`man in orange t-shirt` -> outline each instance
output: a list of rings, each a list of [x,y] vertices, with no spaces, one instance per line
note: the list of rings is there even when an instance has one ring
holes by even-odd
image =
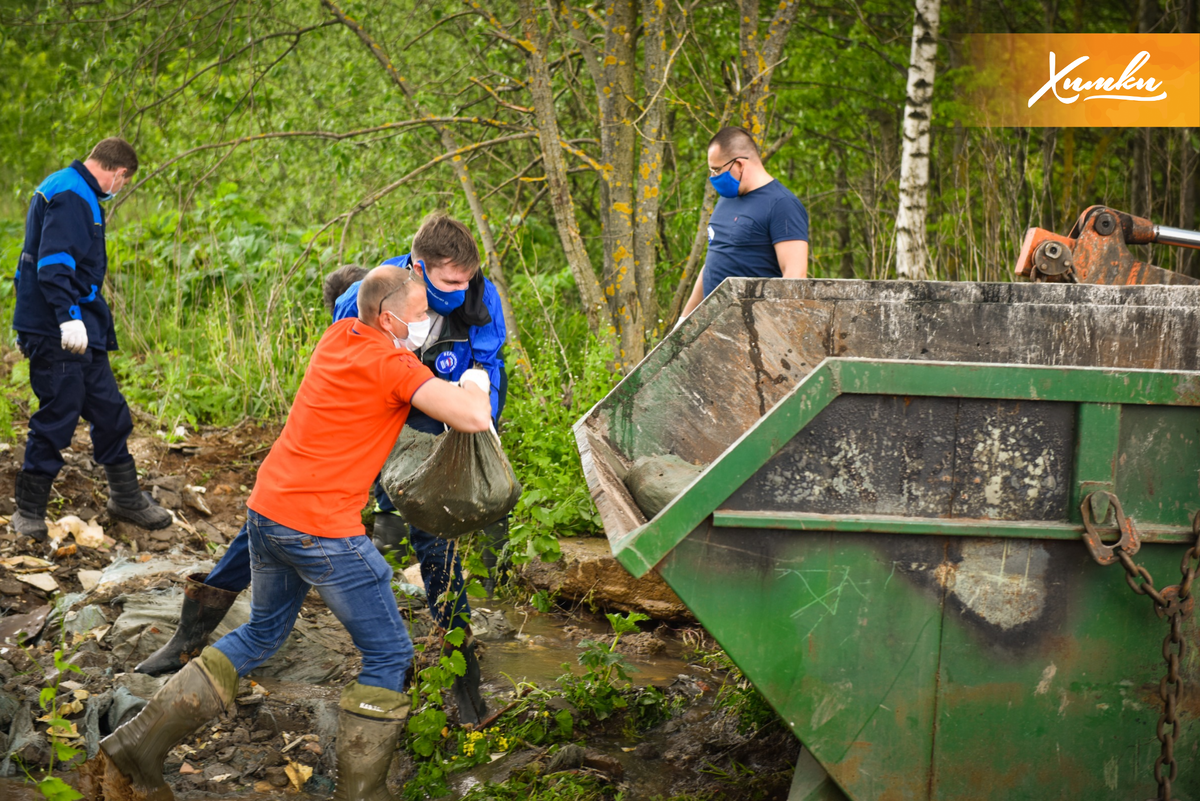
[[[339,716],[336,799],[389,800],[385,777],[409,707],[402,685],[414,651],[390,588],[392,570],[366,534],[359,515],[369,491],[413,406],[459,431],[482,432],[492,425],[486,372],[471,371],[456,385],[437,379],[412,353],[429,329],[425,285],[414,271],[384,265],[370,272],[358,291],[359,315],[331,325],[317,345],[281,435],[260,468],[250,499],[246,525],[253,570],[251,619],[194,658],[160,690],[139,715],[102,741],[91,771],[108,797],[149,798],[168,790],[162,778],[162,759],[182,738],[222,710],[235,695],[238,679],[264,662],[284,644],[310,587],[316,587],[328,607],[345,626],[363,657],[359,679],[343,690]]]

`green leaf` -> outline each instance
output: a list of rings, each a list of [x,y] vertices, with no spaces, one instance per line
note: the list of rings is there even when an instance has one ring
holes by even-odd
[[[487,593],[483,586],[477,579],[473,579],[467,584],[465,588],[468,595],[475,598],[487,598]]]
[[[447,657],[443,657],[442,661],[450,672],[457,676],[461,676],[465,675],[466,669],[466,662],[462,652],[458,650],[453,650]]]
[[[47,709],[54,700],[57,694],[57,689],[54,687],[46,687],[41,690],[39,694],[39,705],[43,710]]]
[[[74,748],[58,741],[54,740],[51,743],[57,760],[64,762],[68,762],[80,753],[80,749]]]
[[[445,641],[457,647],[461,647],[465,639],[466,632],[465,629],[459,628],[449,630],[445,635]]]
[[[574,721],[569,711],[565,710],[560,710],[554,717],[560,733],[565,737],[570,737],[573,733]]]
[[[59,778],[51,776],[45,778],[38,782],[37,787],[40,793],[49,801],[76,801],[85,797]]]

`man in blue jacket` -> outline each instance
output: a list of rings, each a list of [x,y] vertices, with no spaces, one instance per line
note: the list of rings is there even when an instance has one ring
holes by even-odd
[[[89,422],[95,461],[105,467],[110,489],[108,513],[147,529],[161,529],[172,523],[172,516],[140,490],[134,461],[125,444],[133,428],[130,410],[116,383],[107,353],[117,349],[112,315],[102,293],[107,267],[104,213],[99,203],[115,196],[139,168],[135,149],[122,138],[107,138],[96,144],[89,157],[51,175],[38,186],[29,205],[24,243],[15,275],[16,301],[13,322],[19,346],[29,361],[31,386],[39,402],[39,410],[31,417],[23,467],[16,479],[15,496],[17,508],[9,523],[13,531],[41,542],[49,533],[44,519],[53,481],[64,463],[61,452],[71,441],[80,417]]]
[[[444,214],[433,214],[424,221],[414,238],[412,253],[386,260],[382,263],[416,271],[425,279],[430,327],[418,341],[404,342],[437,377],[456,383],[470,367],[486,370],[489,376],[493,419],[497,421],[504,405],[507,381],[502,352],[506,331],[499,295],[494,285],[481,273],[479,252],[469,228]],[[210,574],[189,576],[179,626],[169,642],[137,666],[134,670],[153,675],[179,670],[187,659],[198,654],[242,589],[249,585],[251,574],[248,543],[240,534]],[[382,553],[396,549],[407,536],[418,558],[433,618],[443,629],[469,628],[470,610],[465,594],[460,561],[451,541],[406,525],[381,487],[376,485],[375,545]],[[456,682],[453,691],[462,723],[479,723],[487,714],[479,689],[479,670],[472,641],[463,646],[469,673]],[[350,284],[333,304],[334,321],[358,316],[357,297],[361,280]],[[442,434],[446,426],[415,408],[411,410],[405,425],[426,433]],[[489,528],[490,539],[506,535],[504,521]]]

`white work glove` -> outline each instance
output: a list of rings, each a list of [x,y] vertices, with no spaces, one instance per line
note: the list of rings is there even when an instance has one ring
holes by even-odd
[[[478,387],[486,394],[490,394],[490,378],[487,372],[482,369],[473,368],[466,370],[457,383],[460,387],[464,386],[468,383],[473,384]]]
[[[61,347],[71,353],[82,354],[86,352],[88,344],[88,338],[85,324],[82,320],[72,319],[60,324],[61,338]]]

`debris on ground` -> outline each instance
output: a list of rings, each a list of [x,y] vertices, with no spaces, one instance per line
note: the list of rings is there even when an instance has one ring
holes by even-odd
[[[72,781],[71,767],[96,754],[101,739],[138,713],[168,678],[132,673],[132,667],[166,642],[176,627],[186,576],[211,569],[245,520],[245,505],[257,466],[278,430],[248,423],[237,428],[204,430],[173,444],[153,435],[129,441],[148,491],[176,517],[169,528],[149,533],[112,519],[104,512],[107,488],[103,469],[90,460],[86,428],[79,429],[55,487],[58,495],[50,510],[50,536],[45,544],[22,541],[0,528],[0,796],[26,799],[23,772],[43,770],[52,757],[51,738],[79,751],[61,775]],[[168,754],[164,773],[180,798],[275,798],[285,794],[324,798],[334,790],[337,706],[341,689],[360,669],[359,657],[343,628],[313,591],[308,597],[284,648],[242,683],[231,709]],[[514,741],[489,764],[455,775],[454,794],[525,771],[585,778],[633,800],[652,787],[658,795],[711,791],[715,778],[696,769],[705,764],[753,763],[759,750],[772,749],[771,765],[785,796],[793,739],[740,736],[728,711],[712,707],[718,681],[697,681],[680,655],[696,630],[663,627],[624,634],[615,650],[648,670],[638,681],[653,682],[677,714],[630,742],[616,716],[572,743],[533,749]],[[581,641],[613,642],[602,616],[582,610],[567,620],[479,600],[473,603],[472,628],[496,718],[513,703],[515,681],[553,685],[555,678],[578,663]],[[592,608],[646,610],[660,620],[687,619],[686,611],[666,586],[633,581],[625,571],[598,582],[615,565],[604,541],[563,541],[563,558],[557,577],[534,565],[524,572],[565,599],[588,600]],[[418,565],[397,573],[394,585],[418,652],[418,670],[437,662],[442,637],[428,612]],[[226,616],[213,639],[249,620],[249,593],[242,594]],[[417,763],[401,748],[394,760],[390,777],[395,788],[417,775]],[[23,455],[18,448],[0,452],[0,485],[11,487]],[[587,726],[573,705],[558,697],[550,708],[578,717],[574,725]],[[12,511],[12,499],[0,497],[0,522]],[[651,669],[654,659],[670,666],[661,678]],[[54,716],[66,719],[68,728],[49,731]]]

